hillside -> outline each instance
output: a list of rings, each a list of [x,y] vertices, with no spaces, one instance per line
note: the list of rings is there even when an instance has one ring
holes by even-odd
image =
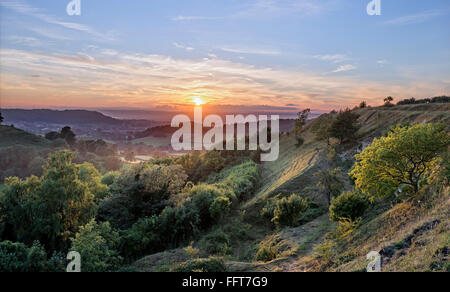
[[[7,126],[0,126],[0,147],[12,147],[18,145],[25,147],[36,147],[41,148],[50,147],[50,142],[43,137],[35,135],[19,129],[13,127]]]
[[[325,141],[317,141],[313,129],[320,119],[308,125],[302,134],[305,141],[303,145],[298,148],[294,135],[282,134],[280,142],[280,157],[277,161],[264,163],[262,167],[262,182],[257,192],[248,200],[241,203],[239,210],[226,222],[233,222],[237,229],[247,232],[247,237],[233,239],[236,230],[228,231],[228,225],[205,234],[203,238],[210,238],[220,230],[224,231],[232,238],[226,256],[227,268],[232,271],[364,271],[367,265],[366,255],[371,251],[379,251],[383,258],[383,271],[423,271],[448,269],[449,222],[449,187],[436,182],[424,189],[412,200],[400,202],[386,201],[376,201],[364,216],[361,223],[341,247],[332,246],[329,239],[336,229],[336,224],[330,221],[327,209],[327,197],[318,185],[319,179],[318,174],[321,170],[338,167],[342,176],[346,177],[344,191],[353,188],[347,174],[354,162],[354,155],[371,142],[373,138],[385,135],[390,127],[399,123],[417,124],[431,122],[450,124],[450,104],[423,104],[390,107],[368,108],[353,110],[360,115],[358,122],[363,126],[357,133],[358,141],[351,145],[336,145],[336,153],[331,153]],[[304,224],[297,227],[275,229],[263,219],[261,211],[279,194],[288,195],[294,193],[299,194],[309,199],[316,206],[304,220]],[[189,260],[182,248],[149,256],[137,261],[134,266],[137,270],[144,271],[166,270],[170,266]],[[272,255],[269,261],[256,260],[255,253],[263,247]],[[194,247],[204,250],[204,240],[194,242]]]

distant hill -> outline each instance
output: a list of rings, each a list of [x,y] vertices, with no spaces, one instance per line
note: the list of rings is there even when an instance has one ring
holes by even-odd
[[[124,121],[112,118],[104,115],[98,112],[85,110],[66,110],[60,111],[56,110],[40,109],[27,110],[23,109],[2,109],[2,114],[5,120],[4,123],[7,124],[17,122],[29,122],[33,123],[37,122],[53,124],[97,124],[120,125],[124,123]]]

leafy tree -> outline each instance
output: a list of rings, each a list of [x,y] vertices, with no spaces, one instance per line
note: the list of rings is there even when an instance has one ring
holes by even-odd
[[[333,198],[338,196],[342,191],[344,187],[344,179],[341,174],[341,169],[337,168],[332,170],[328,169],[321,169],[316,173],[316,177],[320,180],[317,185],[325,192],[327,197],[328,203],[330,205]]]
[[[333,199],[330,208],[330,219],[335,222],[345,219],[355,220],[363,216],[370,203],[368,196],[364,195],[358,191],[350,191],[352,192],[347,192]]]
[[[4,119],[0,111],[0,125],[3,123]]]
[[[302,131],[307,122],[307,120],[311,111],[310,109],[306,109],[301,112],[298,113],[298,117],[295,121],[295,128],[294,130],[296,134],[297,134]]]
[[[121,193],[130,198],[133,204],[133,208],[131,211],[136,217],[149,216],[160,213],[168,204],[168,199],[173,195],[179,193],[186,183],[187,176],[179,165],[156,165],[149,163],[142,163],[125,170],[117,179],[117,187]]]
[[[384,106],[392,106],[392,102],[394,101],[394,98],[390,96],[388,96],[388,97],[384,99]]]
[[[90,163],[86,162],[78,166],[79,170],[78,175],[79,180],[88,185],[89,190],[94,196],[97,201],[103,199],[109,194],[108,190],[108,186],[101,182],[102,178],[98,170]]]
[[[367,102],[366,101],[362,101],[359,106],[359,108],[364,109],[362,108],[367,108]]]
[[[8,241],[0,242],[0,272],[41,272],[45,271],[46,260],[47,260],[45,251],[39,242],[35,242],[31,248],[28,248],[25,244]]]
[[[61,138],[65,139],[68,144],[70,145],[74,145],[76,141],[76,137],[75,133],[71,130],[71,127],[67,126],[62,129],[60,134]]]
[[[6,237],[31,244],[34,240],[38,240],[51,250],[56,250],[67,247],[68,239],[76,233],[79,227],[87,223],[95,214],[96,208],[93,195],[89,190],[89,186],[78,179],[78,167],[72,163],[73,153],[66,151],[60,151],[50,156],[44,169],[44,174],[42,178],[32,177],[22,180],[18,178],[7,178],[6,183],[7,188],[0,198],[0,216],[7,227]]]
[[[445,126],[441,124],[428,123],[417,125],[411,127],[399,125],[392,129],[387,136],[376,140],[361,153],[356,156],[357,162],[350,174],[355,180],[356,185],[358,189],[373,196],[381,196],[393,194],[400,186],[404,185],[408,186],[415,192],[419,191],[420,185],[428,171],[432,169],[437,162],[439,154],[447,150],[450,142],[449,134],[445,130]]]
[[[275,210],[274,211],[274,216],[272,220],[277,226],[294,226],[297,220],[303,212],[307,210],[309,206],[308,201],[304,198],[293,193],[289,198],[283,198],[277,201]]]
[[[110,226],[108,222],[98,224],[95,220],[91,220],[87,225],[81,227],[79,231],[74,238],[71,239],[72,243],[71,250],[79,252],[82,260],[82,272],[105,272],[117,270],[123,260],[120,256],[117,250],[119,246],[120,240],[119,233],[113,230]]]
[[[341,143],[346,141],[350,141],[354,140],[356,136],[356,132],[359,130],[360,126],[358,122],[359,115],[353,112],[349,109],[344,110],[346,111],[341,111],[337,116],[335,121],[333,122],[329,131],[331,136],[340,140]]]
[[[315,133],[317,141],[318,140],[325,140],[327,141],[327,145],[330,145],[331,131],[331,127],[333,123],[334,119],[332,114],[324,114],[315,120],[312,126],[312,132]]]

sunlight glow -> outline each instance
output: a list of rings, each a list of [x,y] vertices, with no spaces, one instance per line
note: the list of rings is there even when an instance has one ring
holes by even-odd
[[[198,97],[194,97],[193,101],[196,105],[197,106],[203,105],[204,103],[204,102],[201,98],[197,96]]]

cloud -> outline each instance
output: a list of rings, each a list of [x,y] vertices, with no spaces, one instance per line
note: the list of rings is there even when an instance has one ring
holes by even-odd
[[[388,91],[390,95],[403,96],[424,96],[434,94],[437,88],[444,89],[450,86],[434,80],[417,82],[420,78],[394,85],[368,80],[363,80],[356,76],[336,75],[332,77],[301,71],[280,70],[267,67],[258,67],[217,58],[211,59],[176,59],[162,55],[119,53],[115,55],[104,55],[100,47],[89,54],[64,55],[52,53],[40,53],[6,49],[0,50],[0,57],[2,61],[1,90],[2,106],[75,107],[151,107],[169,105],[186,106],[191,103],[193,96],[200,96],[209,103],[215,105],[259,105],[264,104],[275,107],[295,105],[325,110],[349,106],[359,103],[362,96],[373,105],[380,103]],[[30,78],[29,75],[38,75],[42,78]]]
[[[429,10],[431,11],[426,11],[421,13],[404,16],[392,19],[384,22],[384,24],[389,25],[405,25],[421,23],[425,22],[433,18],[438,17],[444,14],[444,12],[436,10]]]
[[[254,48],[233,47],[221,47],[217,49],[227,52],[239,54],[246,54],[265,55],[280,55],[280,52],[278,51],[273,50],[269,50]]]
[[[0,6],[7,8],[19,13],[40,19],[40,20],[50,24],[53,24],[64,28],[78,31],[87,33],[98,38],[105,40],[114,40],[115,38],[112,33],[108,33],[104,34],[96,31],[90,27],[79,23],[69,22],[62,21],[55,17],[54,16],[43,13],[42,10],[31,6],[25,3],[17,1],[1,1]]]
[[[177,43],[178,42],[174,42],[173,45],[177,48],[183,49],[187,51],[191,51],[196,50],[192,47],[187,46]]]
[[[358,68],[352,65],[348,64],[349,65],[344,65],[340,66],[336,69],[333,71],[331,72],[335,73],[351,71],[356,69]]]
[[[317,55],[313,56],[313,58],[324,61],[327,61],[335,63],[340,63],[346,61],[350,60],[349,59],[346,55],[340,54],[335,54],[333,55]]]
[[[377,60],[376,64],[377,63],[380,67],[384,67],[382,66],[389,64],[389,61],[383,59],[381,60]]]

